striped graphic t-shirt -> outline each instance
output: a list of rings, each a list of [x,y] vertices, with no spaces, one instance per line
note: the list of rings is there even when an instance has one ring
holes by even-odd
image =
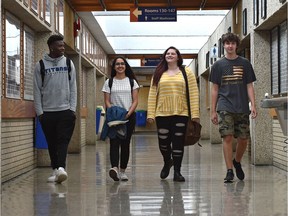
[[[124,108],[128,111],[132,103],[131,87],[130,82],[128,77],[126,77],[123,79],[117,79],[114,77],[113,79],[113,83],[111,89],[111,93],[110,90],[109,83],[109,79],[106,80],[102,89],[102,92],[110,93],[111,103],[114,106],[118,106]],[[134,83],[133,90],[138,89],[139,87],[138,83],[134,80]]]

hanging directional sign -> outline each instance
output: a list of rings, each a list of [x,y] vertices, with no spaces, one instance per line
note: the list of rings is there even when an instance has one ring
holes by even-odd
[[[176,22],[177,20],[177,11],[175,7],[139,7],[135,8],[131,8],[130,11],[130,22]]]

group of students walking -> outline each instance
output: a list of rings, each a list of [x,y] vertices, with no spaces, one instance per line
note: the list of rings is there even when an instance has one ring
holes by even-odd
[[[226,177],[223,179],[227,182],[232,182],[234,178],[233,165],[238,179],[243,180],[245,175],[240,162],[245,152],[250,134],[249,127],[249,114],[253,119],[257,116],[253,83],[256,79],[252,66],[247,59],[237,55],[237,48],[240,42],[238,36],[232,33],[222,34],[222,41],[226,54],[223,58],[215,62],[211,69],[209,80],[212,84],[211,97],[211,119],[212,123],[219,126],[219,131],[223,140],[223,151],[227,169]],[[68,145],[72,135],[75,123],[76,101],[76,88],[75,69],[72,61],[70,70],[65,64],[63,37],[54,34],[48,40],[49,53],[43,59],[45,67],[45,80],[41,74],[41,66],[37,62],[34,74],[34,96],[36,113],[40,121],[47,140],[51,164],[53,171],[47,181],[60,183],[68,178],[65,166]],[[186,85],[182,72],[183,60],[179,50],[172,46],[166,49],[152,77],[148,98],[147,115],[147,122],[151,124],[156,123],[159,149],[163,159],[163,166],[160,172],[160,179],[167,179],[172,166],[174,169],[173,182],[184,182],[185,178],[181,173],[181,167],[183,158],[185,133],[189,116],[188,111]],[[125,171],[129,161],[131,137],[135,128],[136,118],[135,110],[138,104],[138,92],[140,87],[134,73],[125,58],[119,56],[113,60],[111,68],[111,78],[106,80],[103,86],[104,100],[107,112],[105,124],[106,128],[105,135],[101,135],[101,139],[105,140],[108,135],[110,142],[110,157],[111,167],[108,175],[115,181],[126,181],[130,180]],[[191,115],[192,121],[200,122],[199,105],[199,92],[195,75],[189,68],[185,67],[188,83]],[[233,137],[237,139],[237,145],[234,159],[232,147]]]

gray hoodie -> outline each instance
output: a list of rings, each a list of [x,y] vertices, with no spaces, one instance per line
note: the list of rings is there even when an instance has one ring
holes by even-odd
[[[45,74],[43,86],[42,84],[41,71],[39,62],[36,64],[34,72],[34,103],[35,109],[37,116],[41,115],[44,111],[50,112],[61,111],[70,109],[75,112],[76,110],[77,97],[76,74],[74,65],[71,60],[71,73],[70,71],[71,78],[69,81],[68,70],[66,63],[66,57],[62,56],[58,58],[51,58],[48,54],[44,54],[43,60],[45,67]]]

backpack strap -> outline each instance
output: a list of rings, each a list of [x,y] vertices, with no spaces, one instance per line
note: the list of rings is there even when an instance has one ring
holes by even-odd
[[[108,85],[110,89],[110,92],[112,87],[113,82],[113,78],[109,78]]]
[[[71,79],[71,60],[70,59],[66,57],[66,63],[68,70],[68,77],[70,81]]]
[[[182,66],[181,65],[180,69],[183,75],[185,82],[186,91],[187,105],[189,118],[191,118],[191,114],[190,103],[189,88],[188,80],[185,68]]]
[[[131,92],[133,92],[134,82],[135,81],[131,78],[129,78],[131,88]]]
[[[129,80],[131,88],[131,94],[133,91],[134,83],[134,79],[130,78],[129,79]],[[113,82],[113,78],[109,78],[108,85],[110,89],[110,92],[112,87]]]
[[[45,74],[45,66],[43,61],[42,58],[39,62],[40,66],[40,70],[42,81],[42,88],[43,86]]]

